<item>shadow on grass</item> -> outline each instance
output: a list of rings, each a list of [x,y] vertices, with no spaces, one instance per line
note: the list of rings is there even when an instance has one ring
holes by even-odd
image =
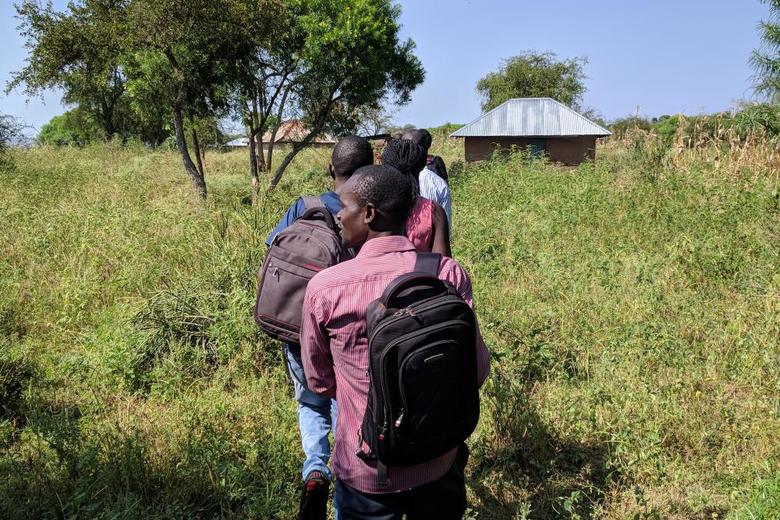
[[[298,459],[289,457],[287,447],[270,439],[259,430],[255,436],[241,439],[224,417],[203,416],[188,420],[186,438],[159,438],[163,431],[155,428],[139,427],[139,422],[120,420],[111,412],[97,416],[83,416],[78,407],[38,403],[38,407],[29,414],[24,434],[12,449],[0,455],[0,517],[8,519],[98,517],[125,518],[200,518],[243,517],[283,519],[291,516],[290,508],[298,491],[294,477]]]
[[[530,385],[509,385],[506,374],[498,370],[493,373],[493,382],[485,391],[484,410],[491,413],[495,428],[493,433],[475,443],[468,485],[479,502],[472,507],[478,518],[505,519],[591,518],[596,507],[603,499],[607,488],[618,476],[609,465],[610,453],[607,444],[580,443],[562,438],[549,428],[529,403]]]

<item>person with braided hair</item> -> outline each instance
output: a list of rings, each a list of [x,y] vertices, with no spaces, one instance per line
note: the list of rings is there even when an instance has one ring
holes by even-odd
[[[451,197],[447,179],[448,179],[446,168],[443,161],[440,157],[429,155],[428,152],[432,144],[432,136],[426,129],[416,129],[405,132],[401,138],[405,140],[410,140],[423,147],[426,159],[419,170],[415,174],[419,177],[420,191],[422,196],[438,202],[444,209],[447,214],[448,220],[451,226],[452,221],[451,212]]]
[[[423,168],[426,160],[426,154],[424,148],[409,140],[391,140],[386,146],[382,155],[382,163],[391,166],[412,179],[416,199],[406,223],[406,235],[419,252],[435,252],[447,256],[451,256],[449,223],[444,209],[437,203],[423,196],[419,196],[419,186],[416,174]]]

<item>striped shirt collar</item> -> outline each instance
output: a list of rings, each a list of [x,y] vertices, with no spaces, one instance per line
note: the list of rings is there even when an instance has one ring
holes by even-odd
[[[380,256],[387,253],[397,252],[416,251],[414,246],[407,237],[400,235],[394,235],[374,238],[366,241],[357,254],[357,258],[366,257],[373,257]]]

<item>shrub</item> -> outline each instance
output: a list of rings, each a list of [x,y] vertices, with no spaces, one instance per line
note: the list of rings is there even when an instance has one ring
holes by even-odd
[[[750,133],[765,133],[768,137],[776,138],[780,136],[780,103],[778,104],[748,104],[743,106],[742,110],[735,115],[733,123],[735,129],[743,138]]]
[[[37,137],[38,144],[60,146],[84,146],[90,143],[105,139],[105,135],[100,126],[96,123],[91,115],[81,108],[77,108],[54,117],[47,123],[43,125]]]

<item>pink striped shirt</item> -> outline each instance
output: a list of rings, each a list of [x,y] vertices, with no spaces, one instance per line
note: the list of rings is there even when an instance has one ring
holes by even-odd
[[[406,235],[415,247],[418,252],[430,252],[432,249],[433,233],[433,218],[434,204],[431,200],[421,197],[417,197],[417,200],[406,223]]]
[[[402,274],[413,270],[416,254],[414,246],[405,236],[392,236],[372,239],[365,243],[356,258],[320,272],[309,282],[303,306],[301,338],[303,364],[309,389],[316,393],[336,397],[339,407],[332,461],[334,472],[339,479],[355,489],[367,493],[385,493],[411,489],[438,479],[446,473],[454,461],[456,449],[429,462],[409,467],[390,467],[388,473],[389,487],[380,489],[377,485],[377,470],[354,455],[358,445],[358,433],[365,409],[369,387],[368,368],[368,341],[366,333],[365,313],[368,303],[378,298],[393,279]],[[450,258],[442,257],[439,269],[439,277],[452,283],[468,303],[472,305],[472,287],[468,276],[459,264]],[[478,333],[478,372],[480,385],[487,376],[489,368],[489,354]]]

